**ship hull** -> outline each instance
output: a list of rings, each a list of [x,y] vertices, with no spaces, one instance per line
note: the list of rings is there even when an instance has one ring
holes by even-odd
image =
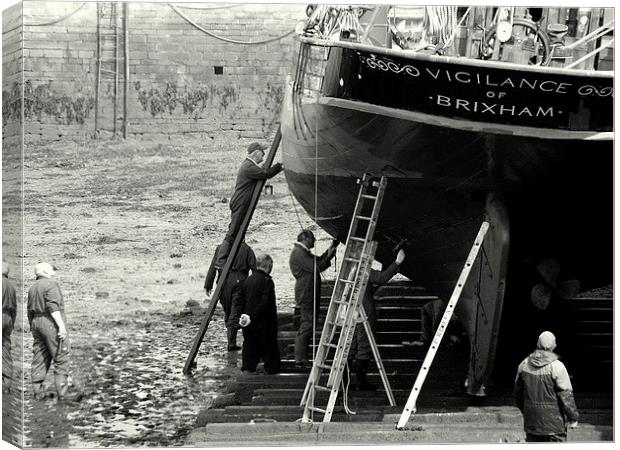
[[[362,48],[323,49],[323,82],[315,89],[298,73],[287,95],[282,114],[283,160],[290,189],[312,219],[334,237],[345,240],[358,190],[356,180],[365,172],[390,178],[374,237],[379,243],[377,259],[385,265],[393,260],[392,246],[405,237],[409,243],[401,273],[431,292],[447,300],[452,293],[482,221],[495,217],[495,234],[484,261],[479,257],[477,277],[491,280],[485,288],[471,276],[460,305],[472,343],[473,377],[478,389],[488,380],[495,354],[504,297],[507,301],[505,314],[517,314],[528,299],[532,268],[542,259],[551,258],[560,262],[563,278],[578,278],[585,288],[611,283],[613,262],[613,135],[610,79],[594,75],[589,78],[573,72],[536,71],[512,77],[510,84],[526,78],[525,89],[496,89],[497,80],[511,78],[506,65],[459,65],[447,58],[420,58],[409,61],[401,55],[370,53]],[[483,103],[490,92],[506,92],[503,102],[517,107],[492,107],[509,115],[491,114],[488,99],[485,111],[473,111],[473,105]],[[461,80],[479,78],[488,80],[484,86],[455,86],[454,75],[460,73]],[[539,89],[535,97],[519,98],[519,92],[530,92],[535,84]],[[553,116],[528,117],[532,111],[547,111],[554,110]],[[418,76],[407,75],[407,67],[414,67]],[[555,92],[540,91],[541,82],[546,89],[555,85]],[[426,73],[430,82],[423,83],[421,73]],[[452,74],[440,81],[440,73]]]

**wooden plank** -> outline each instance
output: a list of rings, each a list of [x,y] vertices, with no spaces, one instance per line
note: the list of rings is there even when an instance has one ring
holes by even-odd
[[[239,250],[240,245],[243,240],[256,207],[262,190],[266,180],[258,180],[254,188],[250,204],[242,223],[239,231],[236,236],[225,264],[218,279],[217,284],[202,322],[194,341],[183,370],[183,374],[189,374],[212,317],[220,295],[230,270]],[[276,152],[281,140],[281,130],[279,126],[270,149],[263,166],[267,168],[272,165]]]

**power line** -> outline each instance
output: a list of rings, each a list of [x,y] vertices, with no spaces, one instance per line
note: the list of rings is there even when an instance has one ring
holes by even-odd
[[[194,22],[186,16],[173,5],[168,2],[168,6],[176,13],[190,24],[199,30],[208,35],[216,39],[226,42],[235,44],[246,45],[261,45],[266,44],[272,42],[278,41],[294,33],[296,31],[292,30],[282,35],[264,40],[260,41],[241,41],[222,37],[210,32]]]

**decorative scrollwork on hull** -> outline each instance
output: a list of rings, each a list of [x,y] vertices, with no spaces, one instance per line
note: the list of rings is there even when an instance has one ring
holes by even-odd
[[[415,67],[411,65],[406,65],[402,66],[392,61],[385,61],[378,59],[374,55],[370,58],[360,55],[360,61],[368,67],[372,69],[377,69],[381,70],[385,72],[389,71],[398,74],[403,73],[403,72],[413,77],[417,77],[420,76],[420,71]]]
[[[597,95],[601,97],[613,96],[613,87],[604,87],[599,90],[595,86],[589,85],[583,85],[577,90],[578,94],[584,96]]]

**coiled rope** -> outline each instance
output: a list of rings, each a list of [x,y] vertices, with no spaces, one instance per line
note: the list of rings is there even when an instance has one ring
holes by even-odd
[[[228,43],[244,45],[261,45],[269,43],[278,41],[291,35],[296,31],[292,30],[282,35],[267,39],[259,41],[243,41],[226,38],[217,35],[205,29],[190,19],[180,11],[172,4],[168,3],[168,6],[183,19],[196,28],[206,34],[214,38]]]

